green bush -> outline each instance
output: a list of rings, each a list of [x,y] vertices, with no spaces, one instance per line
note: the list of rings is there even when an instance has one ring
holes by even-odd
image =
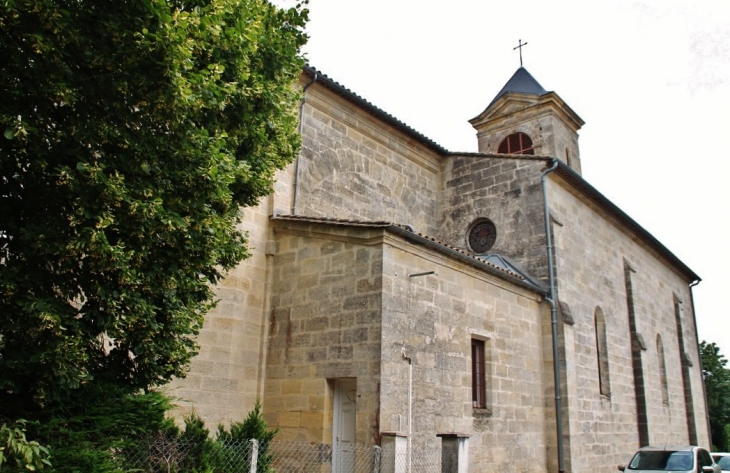
[[[146,437],[149,432],[157,432],[169,427],[172,421],[166,420],[165,415],[172,407],[170,400],[158,392],[128,394],[112,385],[94,385],[78,390],[76,396],[59,405],[50,405],[34,414],[34,423],[28,423],[28,434],[49,448],[53,458],[53,466],[48,469],[55,473],[85,473],[90,472],[109,473],[121,471],[119,454],[129,447],[135,446]]]
[[[118,473],[132,471],[143,471],[148,473],[231,473],[250,470],[250,438],[259,441],[257,473],[274,473],[269,445],[278,431],[268,428],[258,401],[243,422],[233,422],[228,429],[220,424],[213,436],[200,417],[194,412],[184,418],[183,426],[179,427],[165,415],[172,409],[172,400],[158,392],[128,394],[112,385],[95,385],[80,389],[75,398],[66,400],[62,405],[47,406],[29,422],[21,420],[9,425],[3,424],[0,430],[0,473],[41,470],[56,473]]]
[[[256,439],[259,443],[257,470],[258,473],[270,473],[274,471],[271,465],[273,458],[269,451],[270,443],[278,431],[277,429],[268,429],[268,425],[263,417],[259,400],[257,400],[252,411],[248,415],[244,422],[236,422],[232,423],[228,431],[219,424],[218,429],[217,440],[220,442],[232,443],[238,441],[245,449],[248,446],[243,442],[247,442],[251,439]]]
[[[183,430],[172,423],[165,423],[159,431],[148,433],[144,441],[129,445],[119,457],[125,471],[142,469],[148,473],[231,473],[248,472],[250,468],[250,440],[255,439],[259,442],[257,468],[257,473],[274,473],[271,463],[273,459],[268,450],[270,443],[277,431],[268,428],[261,412],[261,404],[257,401],[254,408],[243,422],[233,422],[228,430],[222,425],[218,425],[216,437],[212,437],[203,420],[194,412],[184,418]]]

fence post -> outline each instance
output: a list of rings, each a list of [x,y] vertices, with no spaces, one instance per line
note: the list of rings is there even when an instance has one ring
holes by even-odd
[[[392,432],[381,432],[381,468],[383,473],[406,473],[409,471],[407,442],[408,438],[407,434]]]
[[[250,445],[251,459],[249,473],[256,473],[257,469],[257,465],[259,449],[259,445],[257,439],[250,439],[249,441]]]
[[[468,457],[469,435],[462,433],[445,433],[436,435],[442,439],[442,472],[468,473],[468,465],[469,461]]]
[[[372,473],[380,473],[381,453],[381,447],[376,445],[374,446],[373,447],[373,464]]]

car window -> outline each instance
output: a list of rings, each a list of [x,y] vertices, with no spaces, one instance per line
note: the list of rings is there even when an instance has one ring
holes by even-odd
[[[641,451],[636,454],[629,465],[629,470],[650,470],[673,471],[686,471],[694,468],[694,464],[692,452],[686,451]]]
[[[715,457],[716,463],[724,470],[730,470],[730,456],[718,456],[720,457]]]

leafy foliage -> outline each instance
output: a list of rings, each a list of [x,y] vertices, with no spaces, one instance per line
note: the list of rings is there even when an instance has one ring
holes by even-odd
[[[184,418],[184,425],[182,429],[166,416],[172,406],[170,399],[158,392],[128,394],[119,386],[91,383],[76,391],[76,397],[66,405],[47,408],[40,412],[37,421],[28,424],[28,433],[43,442],[47,448],[34,441],[25,441],[24,423],[11,429],[4,425],[0,430],[0,459],[8,457],[17,460],[13,465],[4,465],[0,460],[0,471],[18,472],[45,466],[53,473],[74,473],[78,472],[115,473],[122,471],[136,471],[143,465],[146,471],[202,473],[206,472],[231,473],[250,470],[250,439],[256,439],[259,445],[257,468],[258,473],[274,473],[271,467],[272,457],[267,450],[277,431],[268,429],[258,402],[243,422],[233,423],[229,430],[219,425],[215,439],[200,417],[194,412]],[[49,450],[52,454],[52,465],[48,462]],[[4,449],[6,444],[12,448]]]
[[[237,227],[240,206],[252,205],[272,190],[274,172],[290,162],[298,150],[295,107],[299,94],[292,85],[303,67],[299,51],[306,39],[303,29],[308,13],[302,6],[282,11],[264,0],[144,0],[138,1],[4,0],[0,3],[0,88],[0,216],[0,413],[11,404],[17,413],[68,400],[76,390],[92,381],[120,386],[133,393],[185,375],[205,313],[215,304],[212,287],[231,268],[247,255],[244,236]]]
[[[184,430],[180,430],[177,426],[172,425],[160,433],[167,443],[167,445],[179,443],[186,447],[184,454],[175,465],[177,471],[193,472],[193,473],[213,471],[221,471],[218,464],[220,447],[210,437],[210,431],[205,427],[204,422],[196,413],[192,413],[184,417]]]
[[[730,447],[728,440],[728,426],[730,426],[730,370],[726,367],[727,359],[721,354],[718,346],[714,343],[709,344],[703,341],[700,346],[702,365],[710,422],[710,427],[713,447],[720,451],[728,451]]]
[[[98,383],[91,383],[75,391],[75,397],[62,406],[49,407],[37,413],[37,422],[28,426],[29,433],[47,445],[52,455],[52,471],[58,473],[87,472],[118,472],[120,467],[114,453],[138,444],[148,433],[168,429],[173,423],[164,416],[171,408],[169,399],[157,392],[129,394],[123,389],[113,385],[102,386]]]
[[[25,434],[26,428],[26,420],[20,419],[12,425],[3,424],[0,427],[0,470],[4,463],[14,460],[17,467],[30,471],[36,471],[51,465],[49,458],[49,452],[47,448],[41,445],[36,441],[28,441]]]
[[[246,441],[250,439],[256,439],[259,443],[259,453],[257,467],[258,473],[269,473],[274,471],[271,467],[273,457],[268,450],[271,442],[279,429],[269,429],[261,411],[261,405],[259,400],[257,400],[253,409],[242,423],[236,422],[232,423],[228,432],[219,424],[217,437],[219,441]]]
[[[206,472],[227,473],[248,472],[251,468],[251,439],[257,440],[258,449],[256,469],[257,473],[274,473],[271,463],[273,459],[268,450],[270,443],[276,434],[276,430],[269,430],[261,412],[259,402],[243,423],[234,423],[229,430],[219,424],[216,438],[211,438],[210,433],[199,416],[194,413],[184,418],[184,430],[173,424],[168,424],[158,431],[149,433],[146,442],[131,443],[121,450],[117,457],[123,464],[121,469],[135,471],[142,466],[148,471],[157,473],[170,472],[182,472],[201,473]]]

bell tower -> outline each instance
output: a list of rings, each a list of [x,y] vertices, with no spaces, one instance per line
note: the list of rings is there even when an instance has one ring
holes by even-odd
[[[581,167],[578,139],[578,131],[585,122],[554,92],[546,91],[524,67],[520,67],[480,115],[469,121],[477,131],[479,153],[498,153],[548,156],[558,158],[580,175]]]

